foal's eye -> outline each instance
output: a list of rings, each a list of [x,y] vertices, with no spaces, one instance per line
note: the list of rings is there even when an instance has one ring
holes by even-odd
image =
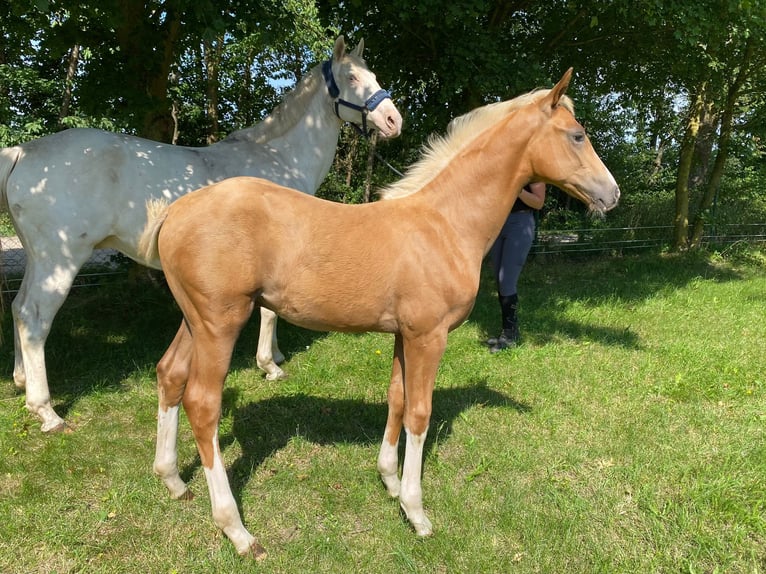
[[[355,74],[351,73],[348,77],[349,83],[354,84],[358,83],[357,82],[357,77]]]
[[[579,131],[572,134],[572,138],[575,143],[580,144],[585,142],[586,138],[585,132],[581,131]]]

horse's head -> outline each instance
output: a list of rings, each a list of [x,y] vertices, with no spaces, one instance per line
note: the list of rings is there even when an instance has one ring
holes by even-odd
[[[584,128],[574,117],[571,101],[564,95],[572,75],[571,67],[551,91],[536,104],[545,117],[544,124],[531,138],[527,147],[534,179],[545,181],[558,187],[587,204],[592,211],[602,213],[614,208],[618,202],[620,194],[619,188],[614,178],[594,150]]]
[[[336,40],[332,58],[323,65],[323,72],[336,114],[340,119],[353,123],[366,133],[368,123],[380,133],[383,138],[390,138],[400,135],[402,126],[402,117],[392,101],[389,93],[381,88],[376,79],[376,75],[368,69],[362,57],[364,44],[362,39],[354,50],[347,53],[343,35]]]

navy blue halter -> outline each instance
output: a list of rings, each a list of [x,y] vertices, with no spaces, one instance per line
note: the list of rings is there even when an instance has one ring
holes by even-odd
[[[336,116],[340,118],[339,107],[344,106],[354,110],[360,112],[362,117],[362,125],[361,127],[355,123],[351,122],[362,135],[368,136],[369,132],[367,125],[367,114],[375,109],[384,99],[391,99],[390,93],[383,89],[378,90],[367,99],[361,106],[345,100],[339,97],[340,91],[335,80],[332,70],[332,64],[331,60],[326,60],[322,66],[322,71],[329,94],[334,100],[334,108]]]

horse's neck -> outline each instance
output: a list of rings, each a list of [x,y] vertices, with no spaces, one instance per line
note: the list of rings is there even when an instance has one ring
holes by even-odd
[[[341,126],[340,120],[334,115],[323,83],[318,83],[317,88],[308,100],[304,113],[290,126],[279,134],[264,141],[257,141],[248,135],[249,130],[244,130],[242,135],[249,146],[253,146],[253,155],[262,155],[264,150],[268,150],[266,161],[269,165],[265,170],[269,174],[267,178],[279,184],[314,195],[329,171],[335,155]],[[278,156],[282,171],[276,173],[272,168],[274,161],[274,156]]]
[[[325,88],[323,85],[310,101],[306,114],[289,130],[282,136],[268,143],[283,154],[286,163],[294,162],[303,176],[302,188],[288,183],[283,184],[314,195],[329,172],[337,149],[341,126],[341,121],[334,114],[326,96]]]
[[[412,197],[420,195],[442,214],[459,239],[456,248],[462,250],[468,258],[484,257],[497,237],[515,201],[522,186],[528,183],[528,175],[521,170],[518,159],[522,157],[526,141],[519,140],[510,144],[502,138],[496,136],[494,144],[475,145],[460,155],[419,193]],[[493,149],[500,150],[494,154]]]

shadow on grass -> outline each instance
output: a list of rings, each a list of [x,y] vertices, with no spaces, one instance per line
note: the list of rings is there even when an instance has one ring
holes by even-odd
[[[626,257],[579,258],[541,257],[530,259],[522,273],[519,283],[519,314],[523,337],[541,345],[557,337],[589,340],[607,345],[638,348],[641,340],[627,325],[623,328],[605,327],[572,320],[564,316],[569,306],[575,303],[593,307],[609,303],[629,310],[660,293],[681,289],[698,280],[722,282],[741,280],[742,275],[733,269],[714,264],[706,252],[677,255],[648,254]],[[500,312],[491,265],[485,260],[481,285],[474,310],[470,319],[481,327],[486,334],[496,334],[500,327]]]
[[[232,433],[219,437],[222,450],[236,439],[242,449],[242,455],[228,470],[232,489],[237,499],[253,469],[288,444],[291,438],[298,436],[318,445],[349,444],[376,446],[381,443],[387,416],[387,403],[372,403],[354,399],[337,399],[300,394],[287,396],[276,396],[236,408],[239,390],[228,388],[224,390],[223,409],[225,415],[233,415]],[[478,405],[488,407],[505,408],[524,414],[532,408],[488,387],[483,380],[464,387],[434,390],[431,422],[424,457],[433,449],[437,437],[442,440],[451,435],[455,420],[470,407]],[[195,461],[181,470],[181,477],[187,482],[201,463],[197,456]],[[377,447],[371,451],[371,468],[374,468],[377,452]]]
[[[121,392],[126,380],[135,373],[154,369],[171,342],[180,324],[182,315],[165,284],[154,284],[145,280],[131,281],[122,276],[106,280],[98,287],[74,289],[56,317],[45,347],[47,371],[51,395],[56,412],[65,419],[78,399],[95,391]],[[255,367],[255,351],[258,337],[260,314],[257,310],[241,334],[232,360],[231,369]],[[287,357],[306,348],[327,334],[303,329],[279,320],[279,346]],[[11,381],[14,362],[13,334],[9,300],[2,316],[1,376]]]
[[[74,290],[57,316],[46,345],[46,357],[51,391],[57,412],[65,417],[80,396],[92,393],[95,389],[120,391],[124,380],[137,370],[153,369],[170,343],[181,320],[181,313],[165,287],[118,277],[99,287]],[[683,288],[697,280],[736,281],[742,276],[730,267],[717,266],[705,253],[678,255],[652,254],[626,257],[532,259],[522,274],[520,286],[520,311],[523,336],[541,345],[555,337],[586,339],[608,345],[636,348],[640,346],[639,336],[629,327],[600,326],[566,317],[564,313],[571,304],[599,305],[609,301],[627,309],[661,293]],[[470,318],[488,334],[495,334],[499,327],[499,312],[491,270],[485,266],[475,308]],[[304,349],[326,334],[298,328],[281,321],[279,329],[280,346],[287,356]],[[258,330],[258,312],[240,336],[232,363],[233,369],[253,366]],[[0,350],[3,359],[2,376],[10,380],[13,367],[13,339],[9,306],[7,301],[2,326],[5,345]]]

